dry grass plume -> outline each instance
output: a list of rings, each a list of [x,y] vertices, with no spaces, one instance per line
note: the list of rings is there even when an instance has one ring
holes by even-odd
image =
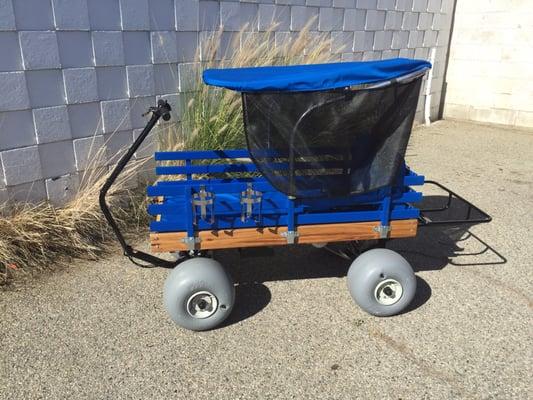
[[[8,283],[15,278],[22,278],[43,270],[48,270],[67,265],[75,258],[96,260],[116,244],[98,205],[99,191],[108,174],[106,167],[97,167],[105,157],[105,148],[95,150],[89,169],[80,177],[80,185],[72,199],[62,207],[57,207],[47,202],[35,204],[26,203],[13,205],[9,204],[0,205],[0,286]],[[146,229],[145,196],[139,194],[139,190],[133,190],[132,179],[136,182],[137,176],[142,170],[145,162],[141,160],[132,163],[119,178],[109,197],[109,202],[118,222],[125,231],[131,233]]]
[[[201,70],[208,68],[233,68],[237,67],[321,63],[328,61],[331,57],[331,41],[326,33],[310,32],[310,28],[314,22],[312,18],[301,31],[289,33],[276,37],[276,22],[264,32],[249,31],[247,26],[235,33],[229,44],[224,44],[224,32],[220,30],[202,40],[196,55],[197,73],[191,74],[187,85],[191,90],[181,94],[182,119],[173,133],[160,138],[160,147],[167,150],[194,149],[220,149],[241,148],[245,146],[240,93],[204,85],[201,76]]]
[[[97,149],[74,197],[64,207],[56,207],[48,203],[13,205],[0,205],[0,285],[6,284],[15,277],[68,264],[75,258],[96,259],[100,257],[116,243],[99,207],[98,200],[99,191],[108,173],[108,168],[99,166],[109,164],[110,160],[101,161],[106,157],[105,148]],[[223,149],[244,147],[244,138],[240,97],[238,93],[206,86],[202,83],[199,69],[188,84],[190,92],[180,94],[182,101],[181,123],[160,127],[158,146],[167,150],[177,150],[185,148],[200,149]],[[222,46],[223,31],[219,31],[201,42],[196,57],[197,65],[202,68],[277,65],[300,63],[317,63],[329,61],[331,42],[326,36],[308,29],[314,21],[310,21],[301,32],[275,37],[276,23],[265,32],[251,32],[245,27],[235,35],[229,46]],[[129,190],[143,166],[143,161],[135,161],[124,171],[109,197],[118,223],[127,232],[133,233],[148,226],[145,208],[144,184],[139,190]]]

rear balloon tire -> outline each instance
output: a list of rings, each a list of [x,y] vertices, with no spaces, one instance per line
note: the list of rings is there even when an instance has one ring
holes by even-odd
[[[195,331],[200,331],[212,329],[222,323],[229,315],[234,307],[235,291],[232,279],[219,262],[209,258],[198,257],[184,261],[173,269],[166,280],[164,288],[164,305],[172,320],[181,327]]]
[[[355,259],[349,269],[347,279],[349,292],[354,300],[363,310],[372,315],[379,316],[391,316],[401,313],[413,300],[416,290],[416,277],[409,263],[399,254],[389,249],[377,248],[365,252]]]

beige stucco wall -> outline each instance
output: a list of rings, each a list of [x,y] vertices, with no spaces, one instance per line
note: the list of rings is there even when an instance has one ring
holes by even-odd
[[[526,127],[533,127],[533,0],[457,0],[455,19],[447,77],[447,87],[444,114],[444,118],[454,118]]]

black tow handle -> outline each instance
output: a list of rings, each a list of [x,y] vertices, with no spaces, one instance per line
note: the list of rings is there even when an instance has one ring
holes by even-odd
[[[151,107],[144,115],[151,113],[153,114],[144,129],[125,154],[121,158],[105,182],[100,191],[99,198],[99,205],[109,225],[112,229],[124,252],[125,256],[143,261],[159,267],[172,268],[177,265],[177,262],[172,262],[132,248],[126,241],[108,206],[106,199],[107,193],[130,160],[146,138],[159,119],[162,118],[165,122],[171,119],[170,113],[171,108],[167,101],[160,99],[155,107]]]

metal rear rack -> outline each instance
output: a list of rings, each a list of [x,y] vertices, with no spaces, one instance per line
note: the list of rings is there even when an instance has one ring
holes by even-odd
[[[439,207],[424,208],[420,208],[420,215],[418,221],[418,227],[424,227],[453,226],[459,227],[463,225],[471,226],[471,225],[491,222],[492,218],[489,214],[472,203],[440,183],[432,180],[426,180],[424,184],[436,186],[447,194],[447,199],[445,204]],[[459,241],[463,241],[472,238],[484,247],[479,251],[463,254],[456,254],[452,257],[448,258],[449,264],[457,266],[472,266],[495,265],[505,264],[507,260],[503,255],[486,242],[469,230],[466,230],[467,235]],[[464,218],[455,218],[440,220],[434,220],[430,218],[430,215],[444,212],[452,209],[452,204],[455,200],[466,207]],[[486,252],[492,252],[498,259],[497,261],[483,262],[458,262],[453,259],[463,257],[473,257],[488,253]]]
[[[491,221],[492,217],[487,213],[469,201],[438,182],[430,180],[426,180],[423,185],[432,185],[437,187],[447,193],[447,201],[442,207],[424,208],[420,208],[419,226],[422,227],[441,225],[453,225],[472,224],[487,223]],[[434,220],[430,218],[429,214],[443,212],[450,209],[452,202],[455,199],[467,207],[465,217],[458,219]],[[472,213],[473,211],[479,214],[479,217],[472,217]]]

